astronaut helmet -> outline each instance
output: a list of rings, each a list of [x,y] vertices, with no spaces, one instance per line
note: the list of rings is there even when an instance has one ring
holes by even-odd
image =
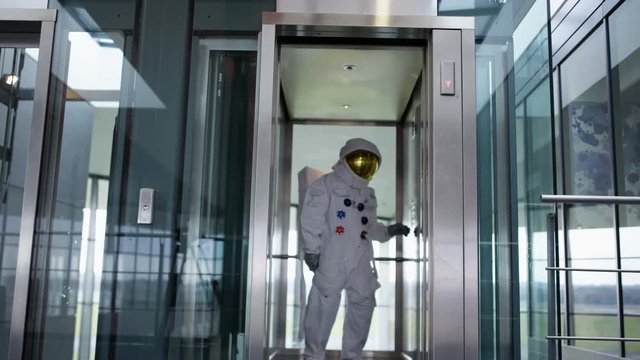
[[[381,161],[381,155],[376,145],[369,141],[361,138],[352,138],[347,141],[340,151],[340,157],[351,170],[354,174],[367,181],[371,180],[379,168]]]

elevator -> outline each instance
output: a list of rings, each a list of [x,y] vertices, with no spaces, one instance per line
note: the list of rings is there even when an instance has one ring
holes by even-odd
[[[363,356],[368,358],[411,359],[478,359],[478,294],[475,93],[473,20],[466,18],[293,13],[264,13],[259,43],[249,231],[247,313],[243,351],[246,359],[275,359],[300,358],[304,347],[302,320],[312,276],[302,259],[297,228],[301,189],[308,185],[309,178],[301,175],[327,173],[338,159],[338,151],[348,138],[361,137],[375,142],[382,152],[382,165],[372,184],[378,197],[378,217],[389,224],[401,222],[412,228],[409,236],[395,238],[384,244],[374,243],[374,255],[381,287],[376,294],[378,304]],[[339,358],[342,305],[327,348],[329,358]]]

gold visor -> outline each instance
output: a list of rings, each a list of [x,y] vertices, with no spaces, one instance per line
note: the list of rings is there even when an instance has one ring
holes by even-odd
[[[368,181],[372,179],[379,167],[380,161],[379,157],[373,153],[365,150],[357,150],[350,153],[345,157],[345,159],[348,165],[355,174],[364,179]]]

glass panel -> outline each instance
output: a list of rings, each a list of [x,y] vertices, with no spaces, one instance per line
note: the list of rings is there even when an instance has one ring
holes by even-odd
[[[546,324],[546,272],[538,273],[546,260],[546,214],[551,208],[539,203],[540,193],[553,193],[553,164],[551,154],[551,107],[547,20],[548,0],[490,2],[443,0],[439,2],[439,15],[469,15],[475,17],[476,49],[476,80],[478,176],[480,329],[480,357],[488,359],[511,359],[515,356],[531,359],[541,359],[547,357]],[[559,1],[552,1],[551,6],[556,7]]]
[[[0,48],[0,350],[0,360],[7,359],[8,346],[16,269],[26,166],[32,120],[33,99],[37,64],[38,49],[10,48]]]
[[[380,283],[384,285],[376,293],[377,306],[374,312],[370,328],[368,339],[363,351],[393,351],[395,343],[395,293],[396,263],[387,261],[378,261],[376,264]],[[343,294],[340,306],[327,346],[327,350],[340,350],[342,345],[342,340],[344,319],[346,311],[346,295],[343,290]]]
[[[256,38],[192,38],[190,1],[172,0],[163,2],[120,0],[107,4],[81,0],[60,4],[60,18],[56,28],[50,140],[46,149],[44,195],[38,208],[42,218],[37,226],[29,312],[26,357],[41,359],[135,359],[142,356],[157,359],[244,359],[244,337],[248,227],[247,210],[256,69]],[[142,188],[153,189],[152,219],[148,224],[137,216]]]
[[[640,32],[640,24],[633,15],[640,12],[640,2],[626,1],[613,13],[609,20],[610,35],[612,90],[616,137],[617,187],[618,195],[640,196],[640,76],[640,38],[633,35]],[[620,206],[619,213],[621,262],[624,269],[640,269],[640,247],[638,241],[640,237],[640,206]],[[636,274],[625,274],[623,278],[624,322],[625,337],[640,337],[640,277]],[[640,358],[640,343],[627,342],[626,349],[628,357]]]
[[[550,0],[550,13],[552,17],[555,15],[555,14],[562,6],[567,0]]]
[[[420,322],[421,313],[420,308],[421,301],[420,282],[419,278],[421,262],[405,261],[402,265],[402,276],[403,282],[402,286],[403,292],[403,300],[402,309],[404,320],[404,331],[403,338],[405,343],[403,345],[403,351],[410,353],[417,351],[419,345],[418,343],[421,335]]]
[[[424,206],[422,193],[424,185],[422,181],[423,148],[425,139],[423,134],[424,122],[422,114],[424,92],[420,81],[414,90],[413,98],[406,112],[402,125],[397,129],[402,133],[403,141],[403,163],[402,186],[403,194],[402,198],[403,214],[402,222],[413,230],[421,226]],[[407,261],[401,263],[402,284],[397,285],[401,286],[402,296],[402,303],[396,303],[397,306],[401,306],[402,322],[403,326],[401,330],[403,343],[398,346],[405,353],[415,355],[421,345],[419,339],[425,335],[425,331],[428,327],[421,323],[421,314],[427,311],[426,306],[420,309],[424,303],[420,301],[423,288],[428,282],[421,282],[421,269],[426,265],[425,239],[421,237],[419,233],[412,231],[408,236],[403,238],[401,243],[402,255]]]
[[[531,311],[530,306],[531,301],[530,296],[529,248],[526,233],[526,228],[523,226],[518,226],[518,238],[519,280],[522,284],[519,288],[519,313],[521,356],[524,358],[528,352],[529,347]],[[524,131],[525,115],[525,104],[523,103],[516,108],[515,115],[515,139],[517,159],[516,162],[521,165],[516,168],[518,180],[526,178],[524,162],[525,162],[524,155],[525,135]],[[526,185],[525,181],[517,181],[517,187],[518,199],[520,199],[521,194],[525,193]],[[518,223],[522,224],[526,223],[526,215],[522,208],[518,206]]]
[[[378,280],[382,286],[376,293],[376,300],[377,304],[373,316],[368,339],[363,350],[378,351],[394,351],[395,347],[395,334],[396,328],[395,323],[396,273],[397,263],[393,261],[377,261],[376,266],[378,273]]]
[[[287,295],[286,315],[282,316],[275,321],[286,321],[286,337],[285,348],[304,349],[303,316],[312,282],[313,275],[302,261],[295,259],[289,259],[286,264],[286,272],[274,271],[271,277],[271,284],[276,284],[280,281],[281,273],[286,273]],[[364,349],[374,351],[378,350],[393,351],[395,331],[394,321],[395,317],[395,295],[396,263],[388,261],[378,261],[376,265],[380,283],[385,285],[380,288],[376,294],[377,305],[373,317],[368,339]],[[341,304],[331,334],[327,347],[328,350],[340,350],[342,341],[342,329],[346,308],[346,294],[343,290]],[[283,265],[283,260],[273,260],[275,269],[279,269]],[[278,312],[272,306],[272,316],[277,316]],[[417,317],[416,308],[405,310],[410,311]]]
[[[242,337],[244,332],[246,281],[246,267],[248,243],[247,212],[251,149],[251,129],[254,117],[254,106],[256,70],[256,39],[202,39],[198,42],[199,50],[207,55],[198,57],[194,75],[207,80],[206,103],[196,105],[195,114],[202,109],[207,116],[197,117],[191,130],[192,141],[186,145],[195,151],[186,154],[185,163],[192,174],[184,176],[191,181],[188,212],[192,218],[189,223],[189,232],[185,240],[193,250],[190,257],[202,265],[195,270],[200,288],[197,292],[186,288],[177,290],[176,296],[197,304],[200,311],[191,311],[193,305],[186,303],[175,310],[183,313],[181,323],[174,325],[176,330],[181,329],[181,333],[175,337],[181,341],[190,343],[192,356],[236,357],[243,347]],[[214,261],[209,260],[205,254],[199,255],[196,250],[206,245],[218,249]],[[201,62],[205,62],[205,69],[201,71]]]
[[[613,195],[613,181],[612,132],[608,105],[606,43],[604,27],[600,27],[593,33],[561,64],[563,133],[565,140],[565,193],[583,195]],[[604,273],[572,272],[566,277],[569,288],[569,306],[571,335],[584,336],[620,336],[617,321],[616,275]],[[565,251],[568,266],[580,268],[616,268],[616,250],[613,207],[604,205],[568,206],[566,213],[567,245]],[[574,345],[610,353],[619,353],[619,344],[614,342],[588,342],[578,341]]]
[[[478,211],[482,219],[479,223],[479,257],[484,260],[479,263],[479,274],[481,286],[480,307],[480,327],[481,347],[480,351],[482,358],[493,358],[496,350],[493,341],[496,336],[496,323],[494,315],[495,305],[495,251],[496,247],[495,238],[495,214],[493,210],[496,206],[494,189],[495,147],[495,140],[492,135],[495,131],[495,103],[492,98],[494,90],[493,85],[495,62],[493,56],[486,55],[482,56],[478,54],[476,58],[476,68],[477,114],[476,118],[477,128],[478,153],[486,162],[486,166],[478,166]]]
[[[516,127],[516,139],[518,158],[518,196],[519,203],[518,226],[519,269],[520,275],[520,309],[522,356],[531,359],[542,359],[547,357],[545,337],[548,333],[547,273],[545,269],[547,265],[547,215],[553,208],[539,203],[540,195],[553,193],[552,150],[551,110],[549,106],[550,96],[549,80],[545,80],[529,95],[516,111]]]
[[[553,172],[551,98],[547,28],[547,1],[534,1],[513,31],[514,89],[507,91],[505,102],[513,95],[517,105],[513,116],[513,130],[501,130],[502,136],[509,137],[513,160],[512,167],[516,173],[507,175],[513,185],[512,202],[517,202],[517,209],[503,211],[497,215],[497,223],[511,215],[514,228],[507,230],[509,224],[496,229],[497,239],[506,239],[496,243],[496,278],[501,290],[497,294],[497,307],[503,316],[497,319],[497,353],[499,358],[507,359],[513,356],[513,351],[519,351],[518,356],[524,359],[547,359],[548,312],[547,254],[546,218],[552,207],[540,203],[540,195],[554,193]],[[510,330],[510,325],[504,318],[510,313],[518,319],[519,327]],[[511,248],[514,240],[512,234],[517,236],[517,247]],[[501,294],[514,286],[508,297]],[[497,205],[509,209],[509,205],[498,203]],[[510,311],[506,310],[509,305],[515,307]],[[506,165],[496,163],[498,169]],[[502,190],[498,187],[495,191],[498,195]],[[507,340],[503,334],[512,335]]]
[[[49,149],[52,172],[48,174],[51,180],[44,205],[39,210],[48,216],[37,225],[35,240],[35,259],[31,276],[37,280],[32,283],[28,320],[35,331],[28,333],[25,349],[29,357],[51,359],[91,358],[96,352],[96,338],[99,331],[100,301],[106,295],[100,291],[103,277],[111,279],[109,272],[103,273],[103,264],[109,263],[110,245],[105,251],[110,234],[107,230],[108,216],[113,214],[108,208],[109,198],[113,136],[119,112],[120,94],[124,57],[125,37],[120,33],[61,32],[65,47],[64,62],[68,61],[69,67],[63,79],[65,87],[58,87],[55,118],[56,124],[62,124],[59,150]],[[123,278],[130,290],[123,298],[130,303],[143,303],[139,291],[146,291],[145,286],[135,287],[142,281],[136,271],[149,263],[149,253],[136,257],[136,249],[142,241],[131,239],[127,242],[127,262],[121,265],[129,270]],[[59,143],[54,139],[52,147]]]

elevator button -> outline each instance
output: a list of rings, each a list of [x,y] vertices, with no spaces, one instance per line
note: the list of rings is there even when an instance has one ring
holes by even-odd
[[[137,224],[152,224],[153,218],[153,207],[154,193],[154,189],[150,188],[141,188],[139,192],[139,198],[138,215]]]
[[[441,95],[455,95],[455,62],[450,60],[445,60],[440,63],[441,87],[440,91]]]

